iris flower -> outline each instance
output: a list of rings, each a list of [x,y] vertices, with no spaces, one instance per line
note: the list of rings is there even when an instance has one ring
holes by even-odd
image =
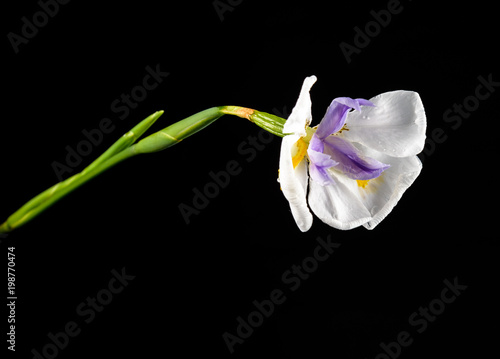
[[[32,198],[0,224],[0,236],[4,236],[29,222],[62,198],[88,181],[127,159],[137,155],[161,151],[177,144],[206,127],[224,115],[234,115],[248,120],[275,135],[283,137],[281,150],[279,179],[283,193],[289,202],[294,219],[301,230],[306,231],[311,227],[313,219],[311,210],[324,222],[337,229],[351,229],[362,225],[369,229],[373,228],[385,218],[421,171],[421,164],[416,156],[424,147],[426,121],[423,107],[417,92],[397,91],[385,93],[368,100],[343,97],[333,100],[319,126],[311,128],[311,101],[309,92],[316,79],[315,75],[305,79],[296,105],[287,120],[264,112],[237,106],[225,106],[213,107],[197,113],[141,139],[143,135],[164,112],[160,110],[148,117],[122,136],[93,162],[80,172],[56,184]]]
[[[300,230],[304,232],[312,227],[313,217],[312,212],[325,223],[335,228],[345,230],[363,225],[366,229],[373,229],[388,215],[406,190],[415,180],[423,166],[416,155],[423,150],[425,139],[426,119],[424,109],[418,93],[410,91],[396,91],[383,93],[369,100],[344,97],[337,98],[332,101],[319,125],[312,128],[308,126],[312,123],[310,89],[317,79],[314,75],[305,79],[297,102],[283,129],[284,136],[281,147],[279,181],[283,194],[289,202],[292,214]]]

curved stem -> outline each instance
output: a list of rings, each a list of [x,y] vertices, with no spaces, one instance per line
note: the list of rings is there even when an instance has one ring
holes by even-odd
[[[0,227],[0,233],[7,233],[27,223],[41,213],[65,196],[85,183],[95,177],[122,161],[131,157],[137,154],[132,146],[126,149],[109,159],[93,170],[83,171],[71,177],[64,181],[58,183],[35,197],[24,205],[9,217]]]
[[[285,120],[277,116],[247,108],[236,106],[213,107],[195,114],[185,119],[175,123],[135,143],[144,132],[162,115],[163,111],[156,112],[141,122],[124,135],[97,159],[81,172],[51,187],[30,200],[10,216],[0,227],[0,233],[7,233],[27,223],[62,198],[93,178],[126,159],[138,154],[155,152],[165,149],[178,143],[184,139],[203,129],[225,114],[232,115],[247,119],[270,132],[282,137]]]

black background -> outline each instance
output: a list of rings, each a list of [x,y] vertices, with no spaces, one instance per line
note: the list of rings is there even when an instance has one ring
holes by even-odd
[[[75,147],[84,138],[81,131],[97,128],[102,118],[110,118],[116,127],[74,171],[80,171],[125,132],[155,110],[166,110],[151,132],[207,108],[220,105],[241,105],[269,112],[289,113],[295,104],[304,77],[314,74],[319,78],[312,91],[314,123],[318,123],[332,98],[342,96],[369,98],[385,91],[401,89],[419,91],[426,109],[429,137],[433,130],[444,132],[444,143],[428,142],[422,173],[390,215],[374,230],[337,231],[316,219],[310,232],[300,233],[276,181],[280,143],[279,137],[262,145],[253,159],[237,150],[251,136],[258,136],[261,129],[237,117],[224,117],[199,134],[166,151],[129,160],[82,187],[29,224],[1,240],[2,266],[6,268],[7,247],[15,245],[17,278],[17,355],[26,359],[49,343],[48,334],[60,332],[68,322],[75,321],[82,331],[56,356],[60,358],[168,355],[254,358],[258,356],[375,358],[382,350],[379,344],[393,342],[402,331],[409,331],[414,341],[399,354],[400,358],[482,357],[492,349],[498,336],[497,260],[499,247],[492,229],[496,222],[498,191],[496,150],[499,87],[455,128],[443,120],[443,114],[475,93],[479,76],[500,81],[497,50],[497,8],[476,2],[443,6],[417,1],[400,1],[401,11],[348,63],[339,46],[342,41],[354,45],[355,27],[364,29],[376,12],[387,8],[389,1],[329,3],[243,0],[219,17],[212,2],[72,2],[60,6],[58,13],[15,53],[6,34],[21,33],[23,15],[30,19],[41,7],[34,1],[5,5],[2,11],[2,115],[0,126],[0,215],[3,219],[32,197],[58,181],[51,164],[64,161],[67,146]],[[283,290],[287,299],[241,344],[236,344],[232,356],[223,340],[223,333],[236,334],[237,320],[255,310],[252,302],[267,300],[274,289]],[[211,181],[209,173],[222,171],[231,160],[239,162],[241,170],[187,225],[177,207],[182,203],[192,205],[194,188],[201,190]],[[408,322],[411,314],[440,296],[445,280],[455,280],[468,287],[421,334]],[[287,270],[311,256],[321,236],[341,245],[295,292],[280,279]],[[136,277],[88,325],[75,309],[109,285],[112,270],[121,271]],[[147,67],[158,67],[169,75],[122,121],[109,105],[142,83]],[[4,334],[2,351],[10,355]]]

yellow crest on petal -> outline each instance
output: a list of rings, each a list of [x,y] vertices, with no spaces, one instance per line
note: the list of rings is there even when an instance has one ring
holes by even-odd
[[[357,183],[359,187],[364,188],[369,184],[367,183],[371,180],[356,180]]]
[[[292,157],[293,168],[295,169],[298,165],[303,159],[306,154],[308,146],[308,145],[302,138],[297,141],[295,145],[296,147],[296,152]]]

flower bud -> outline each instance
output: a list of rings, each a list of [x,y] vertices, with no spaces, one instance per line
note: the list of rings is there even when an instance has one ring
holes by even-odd
[[[284,137],[283,128],[286,120],[282,118],[275,115],[247,108],[235,106],[226,106],[221,109],[221,113],[235,115],[242,118],[246,118],[260,127],[271,133],[280,137]]]
[[[160,151],[176,144],[188,137],[201,130],[216,120],[224,114],[220,112],[220,107],[214,107],[200,112],[185,119],[175,123],[162,130],[155,133],[143,139],[134,145],[134,149],[136,153],[150,153]]]

